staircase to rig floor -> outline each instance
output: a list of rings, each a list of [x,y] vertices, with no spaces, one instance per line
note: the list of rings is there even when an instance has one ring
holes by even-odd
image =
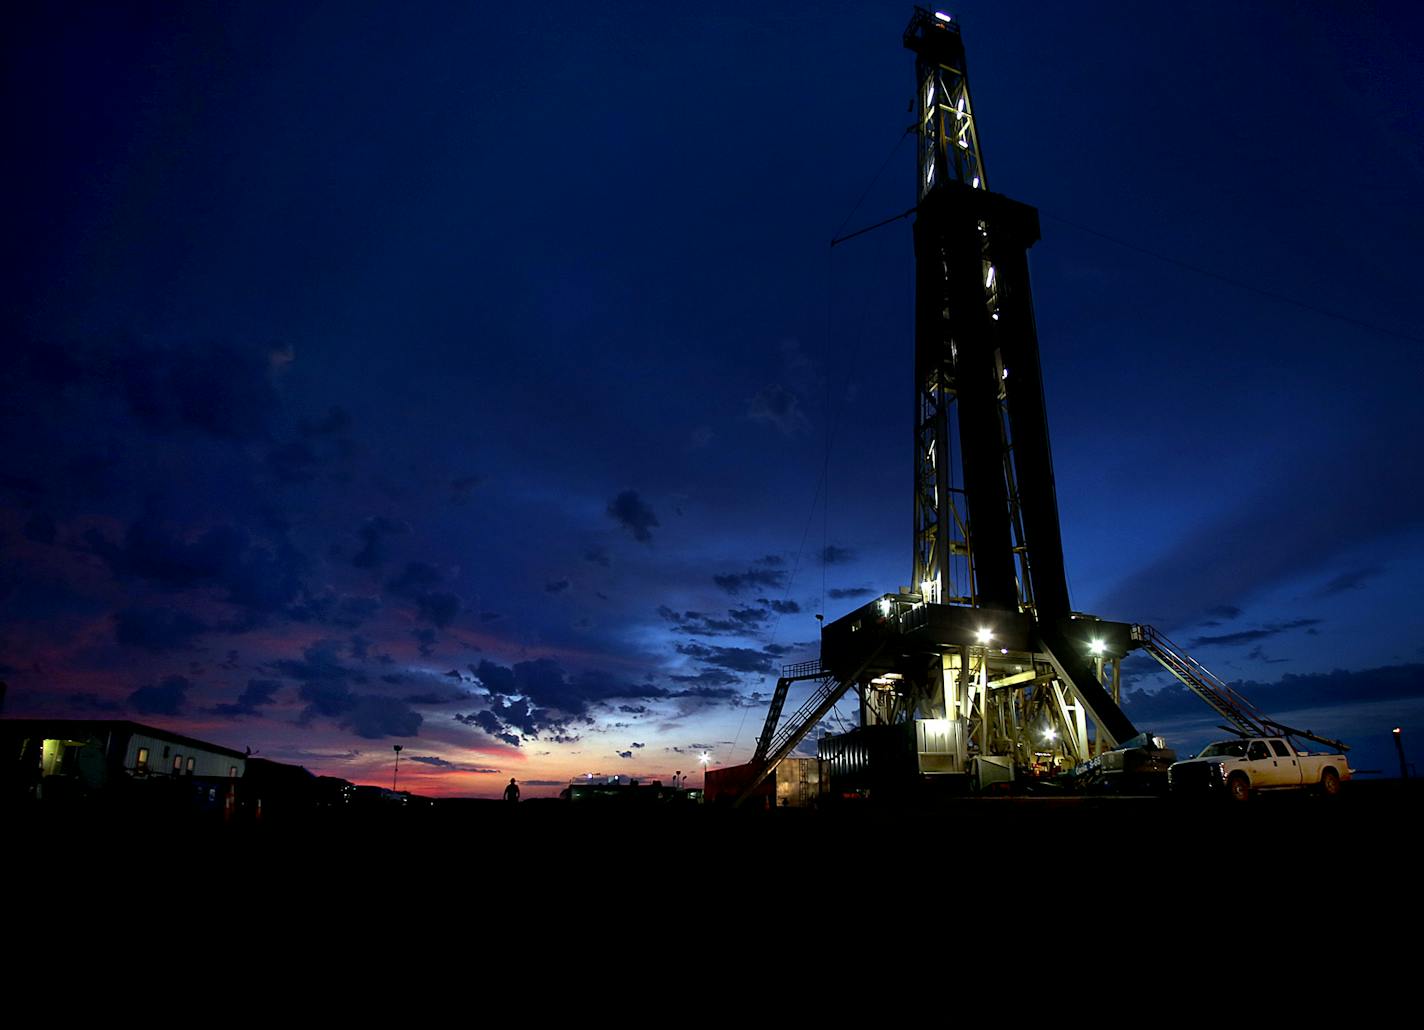
[[[735,803],[739,805],[753,793],[859,679],[862,673],[879,655],[884,643],[871,651],[853,674],[841,679],[823,668],[819,660],[784,666],[768,711],[767,718],[751,762],[752,776],[739,793]],[[778,726],[790,685],[802,681],[815,681],[819,685],[783,725]]]
[[[1191,657],[1150,625],[1133,625],[1132,638],[1176,678],[1230,724],[1222,729],[1248,737],[1292,736],[1310,740],[1343,752],[1349,750],[1348,746],[1339,741],[1287,726],[1270,718],[1250,701]]]

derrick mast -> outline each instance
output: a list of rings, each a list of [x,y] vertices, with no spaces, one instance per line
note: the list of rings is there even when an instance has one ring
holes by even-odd
[[[1052,618],[1070,613],[1027,266],[1027,250],[1040,237],[1036,210],[989,191],[960,30],[948,17],[917,9],[903,40],[914,54],[918,104],[917,218],[916,223],[914,563],[912,585],[927,602],[1017,609]]]
[[[917,8],[902,40],[915,57],[916,120],[913,555],[912,582],[824,626],[820,660],[784,667],[752,760],[739,773],[745,798],[846,695],[859,701],[859,726],[818,740],[822,782],[833,792],[892,792],[904,786],[970,782],[979,788],[1048,771],[1085,767],[1139,734],[1118,705],[1121,657],[1144,642],[1138,628],[1072,612],[1067,585],[1027,257],[1040,232],[1036,209],[990,191],[960,30],[948,16]],[[799,708],[782,719],[791,686],[813,684]],[[1150,748],[1147,761],[1158,767],[1168,753]]]

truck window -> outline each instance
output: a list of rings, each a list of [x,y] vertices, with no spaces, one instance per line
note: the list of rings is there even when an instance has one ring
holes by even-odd
[[[1232,741],[1215,742],[1209,745],[1202,751],[1198,757],[1231,757],[1240,758],[1245,756],[1246,750],[1246,745],[1244,741],[1236,740]]]
[[[1249,747],[1247,758],[1253,761],[1266,759],[1270,757],[1270,753],[1266,746],[1265,741],[1252,741]]]
[[[1277,740],[1270,740],[1270,746],[1278,757],[1288,758],[1292,757],[1289,750],[1283,741]]]

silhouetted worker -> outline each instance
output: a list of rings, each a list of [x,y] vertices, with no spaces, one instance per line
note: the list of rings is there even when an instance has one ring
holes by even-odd
[[[504,794],[504,798],[507,802],[514,803],[519,801],[520,795],[520,791],[515,778],[511,778],[509,785],[505,789]]]

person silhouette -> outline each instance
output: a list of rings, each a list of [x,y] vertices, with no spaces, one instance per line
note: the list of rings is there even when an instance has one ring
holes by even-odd
[[[517,784],[516,779],[512,777],[504,792],[504,800],[511,803],[518,802],[520,797],[520,790]]]

